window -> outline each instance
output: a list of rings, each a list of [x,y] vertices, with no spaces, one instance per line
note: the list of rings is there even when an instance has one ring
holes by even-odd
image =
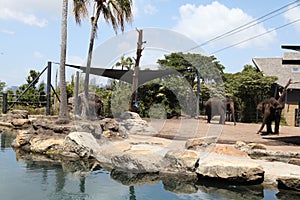
[[[291,68],[291,72],[294,73],[300,73],[300,68],[296,67],[292,67],[294,68]]]

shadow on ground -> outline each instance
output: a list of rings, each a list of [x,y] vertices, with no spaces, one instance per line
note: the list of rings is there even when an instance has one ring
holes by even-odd
[[[264,138],[264,139],[272,141],[277,143],[278,142],[282,144],[283,145],[299,145],[300,147],[300,136],[293,136],[281,137],[275,136],[277,137],[271,136],[262,137]]]

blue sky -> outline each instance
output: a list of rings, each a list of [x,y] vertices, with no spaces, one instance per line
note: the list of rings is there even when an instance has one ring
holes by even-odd
[[[154,28],[176,32],[186,37],[187,41],[192,41],[188,47],[193,48],[193,44],[201,44],[213,38],[256,19],[294,1],[290,0],[266,0],[262,1],[254,0],[235,1],[229,0],[210,1],[206,0],[199,1],[187,0],[135,0],[133,9],[134,13],[133,23],[126,26],[125,33],[119,32],[117,36],[109,25],[101,20],[99,24],[98,36],[95,42],[95,60],[102,60],[101,56],[106,57],[104,53],[111,53],[116,46],[110,44],[108,48],[102,49],[108,41],[117,41],[118,36],[123,36],[128,33],[135,34],[135,28],[145,29]],[[61,12],[62,0],[45,1],[35,0],[0,0],[0,81],[6,82],[8,86],[24,84],[30,69],[40,71],[46,66],[48,61],[58,62],[60,58]],[[237,72],[242,70],[245,64],[252,64],[252,57],[281,57],[286,50],[281,49],[281,44],[300,44],[300,21],[282,28],[277,28],[300,19],[300,7],[291,6],[290,8],[281,10],[282,13],[237,34],[213,42],[194,50],[209,55],[213,54],[225,67],[225,72]],[[69,7],[67,63],[76,64],[85,64],[87,54],[90,32],[90,27],[89,19],[85,19],[81,25],[76,25],[72,12],[73,2],[69,0]],[[156,54],[143,51],[142,65],[150,61],[148,54],[152,55],[153,60],[155,55],[167,53],[162,51]],[[180,40],[178,37],[162,34],[155,39],[162,42],[169,39]],[[260,34],[264,35],[257,38],[233,47],[219,51],[224,48],[256,36]],[[149,49],[153,37],[146,38],[145,50]],[[136,47],[137,34],[127,41]],[[107,64],[110,65],[116,61],[119,54]],[[67,70],[68,79],[75,70]],[[179,44],[179,50],[186,48]],[[54,72],[58,66],[54,66]],[[270,31],[267,35],[263,33]],[[110,68],[112,66],[104,66]]]

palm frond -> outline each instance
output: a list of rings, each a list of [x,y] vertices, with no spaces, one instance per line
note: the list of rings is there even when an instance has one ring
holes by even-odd
[[[82,17],[83,18],[84,18],[88,16],[88,13],[87,6],[89,3],[89,1],[87,0],[73,0],[73,6],[74,4],[73,13],[74,14],[76,23],[81,24]]]

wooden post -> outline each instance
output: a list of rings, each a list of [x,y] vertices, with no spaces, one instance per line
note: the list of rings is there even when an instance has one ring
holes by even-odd
[[[50,115],[51,105],[51,62],[48,62],[47,75],[47,81],[46,96],[46,115]]]
[[[5,114],[7,113],[7,93],[3,93],[2,102],[3,100],[2,105],[2,113]]]
[[[137,58],[134,60],[136,61],[135,64],[133,78],[132,93],[130,101],[130,106],[129,110],[133,112],[137,112],[137,97],[138,81],[139,67],[140,59],[142,55],[143,47],[142,49],[143,39],[143,30],[138,30],[137,28],[138,35],[137,52],[136,51]]]

